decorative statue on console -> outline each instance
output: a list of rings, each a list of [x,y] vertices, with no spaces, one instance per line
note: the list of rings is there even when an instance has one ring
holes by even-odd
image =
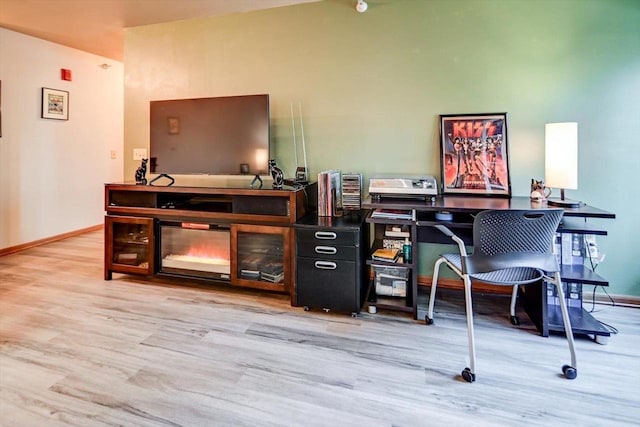
[[[146,175],[147,167],[147,163],[148,159],[142,159],[142,161],[141,166],[137,168],[135,175],[136,183],[138,185],[146,185],[147,183]]]
[[[283,172],[280,168],[276,166],[276,159],[269,159],[269,170],[271,175],[273,179],[272,187],[275,189],[282,189],[284,180]]]
[[[532,179],[531,182],[531,192],[530,197],[532,201],[544,201],[550,196],[551,192],[551,188],[546,188],[544,181],[540,180]]]

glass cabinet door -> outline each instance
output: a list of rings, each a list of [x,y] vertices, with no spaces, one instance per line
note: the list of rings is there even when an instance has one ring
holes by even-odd
[[[284,227],[238,224],[234,224],[231,228],[232,233],[231,238],[232,254],[231,261],[232,283],[237,285],[262,289],[275,290],[289,293],[291,284],[290,231],[289,227]]]
[[[154,219],[148,218],[105,216],[105,279],[110,281],[112,272],[128,273],[149,275],[155,272],[155,242]]]

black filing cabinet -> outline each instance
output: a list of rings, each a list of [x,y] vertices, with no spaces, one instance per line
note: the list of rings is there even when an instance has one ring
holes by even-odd
[[[369,247],[368,235],[363,226],[366,215],[364,211],[352,211],[341,217],[320,217],[312,215],[303,218],[294,225],[296,237],[296,257],[295,306],[302,306],[307,310],[311,308],[349,312],[354,316],[359,313],[365,297],[367,282],[365,257]]]

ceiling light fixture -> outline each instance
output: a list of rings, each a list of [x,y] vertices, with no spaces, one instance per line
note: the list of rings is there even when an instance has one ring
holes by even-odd
[[[363,0],[358,0],[356,6],[356,8],[357,12],[362,13],[364,13],[368,8],[368,4]]]

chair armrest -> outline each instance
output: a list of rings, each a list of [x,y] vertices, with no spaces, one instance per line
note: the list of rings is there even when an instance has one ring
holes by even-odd
[[[447,236],[452,238],[452,239],[458,246],[460,253],[461,256],[467,256],[466,249],[465,245],[463,240],[453,233],[450,229],[445,226],[441,224],[437,224],[433,226]]]
[[[437,224],[433,226],[444,234],[449,237],[453,237],[454,235],[454,234],[449,228],[445,226],[440,224]]]

